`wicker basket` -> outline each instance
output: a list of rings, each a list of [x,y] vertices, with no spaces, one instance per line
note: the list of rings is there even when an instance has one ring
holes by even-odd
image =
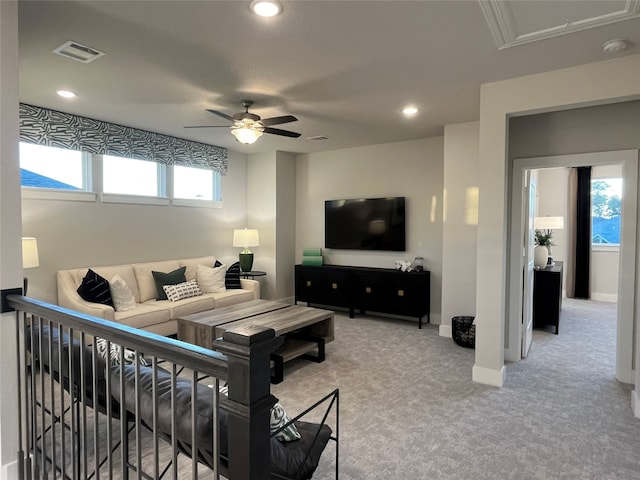
[[[457,316],[452,318],[452,336],[455,343],[463,347],[470,348],[475,348],[475,325],[472,324],[475,317],[469,316]]]

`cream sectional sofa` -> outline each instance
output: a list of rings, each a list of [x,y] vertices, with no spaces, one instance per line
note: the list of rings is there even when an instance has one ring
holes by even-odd
[[[236,304],[260,298],[260,283],[254,280],[241,279],[241,289],[228,289],[224,292],[209,293],[172,302],[168,300],[156,300],[157,292],[152,271],[163,272],[171,272],[181,267],[186,267],[185,275],[187,281],[196,279],[196,271],[199,264],[212,267],[217,259],[212,256],[205,257],[121,265],[77,268],[57,271],[58,304],[63,307],[137,328],[167,336],[177,333],[177,318],[194,313]],[[86,301],[76,292],[89,268],[109,281],[117,274],[126,282],[133,294],[137,305],[134,309],[119,312],[107,305]]]

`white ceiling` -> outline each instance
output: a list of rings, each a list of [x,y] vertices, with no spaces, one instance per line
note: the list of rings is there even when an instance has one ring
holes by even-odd
[[[249,11],[250,0],[216,1],[19,1],[20,101],[28,103],[221,146],[248,153],[278,150],[302,153],[423,138],[442,134],[444,125],[479,119],[479,86],[483,83],[613,58],[603,52],[601,46],[607,39],[628,38],[630,47],[614,56],[640,53],[640,8],[638,0],[535,1],[398,1],[282,1],[284,14],[268,19],[257,17]],[[303,134],[297,139],[265,135],[252,146],[238,144],[227,128],[183,129],[187,125],[227,125],[228,121],[204,111],[209,108],[231,113],[242,111],[240,103],[244,97],[256,101],[251,111],[266,117],[293,114],[299,121],[277,126]],[[51,53],[69,39],[107,53],[88,65]],[[414,119],[402,118],[401,109],[408,103],[421,108]],[[63,87],[78,93],[76,99],[63,100],[54,93]],[[321,134],[329,140],[307,140]]]

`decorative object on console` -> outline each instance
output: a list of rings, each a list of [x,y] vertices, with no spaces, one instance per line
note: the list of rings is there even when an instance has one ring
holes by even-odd
[[[536,245],[545,246],[547,250],[547,258],[546,265],[553,265],[553,259],[551,251],[551,246],[554,245],[551,241],[553,234],[553,230],[564,229],[564,217],[560,216],[546,216],[544,217],[535,217],[534,221],[535,235],[535,239]]]
[[[305,265],[319,266],[323,265],[323,261],[322,250],[321,248],[304,248],[303,251],[302,264]]]
[[[411,262],[398,260],[399,261],[395,261],[395,269],[404,272],[408,272],[412,271],[412,266]]]
[[[32,237],[22,237],[22,263],[24,269],[31,268],[39,267],[39,260],[37,244],[37,239]],[[28,282],[26,275],[23,279],[23,293],[26,297],[27,294]]]
[[[423,271],[424,269],[424,258],[419,256],[414,258],[413,264],[412,266],[412,270],[419,272]]]
[[[259,246],[259,237],[258,230],[244,228],[246,229],[238,229],[234,230],[233,239],[233,247],[244,247],[243,251],[239,255],[240,269],[245,272],[251,271],[253,264],[253,254],[249,249],[249,247]]]

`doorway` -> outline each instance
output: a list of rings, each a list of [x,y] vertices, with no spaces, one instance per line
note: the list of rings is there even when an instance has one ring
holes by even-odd
[[[524,266],[522,251],[522,240],[525,234],[525,180],[527,171],[541,168],[586,166],[618,164],[622,165],[622,176],[625,187],[623,200],[619,273],[618,284],[616,355],[616,377],[620,382],[633,383],[633,355],[634,283],[636,267],[635,263],[636,247],[635,243],[638,171],[636,150],[624,150],[620,151],[515,159],[513,162],[511,198],[511,226],[507,237],[510,250],[507,285],[509,285],[507,308],[505,359],[511,361],[520,361],[523,331],[522,320],[522,309],[524,300],[522,274]]]

